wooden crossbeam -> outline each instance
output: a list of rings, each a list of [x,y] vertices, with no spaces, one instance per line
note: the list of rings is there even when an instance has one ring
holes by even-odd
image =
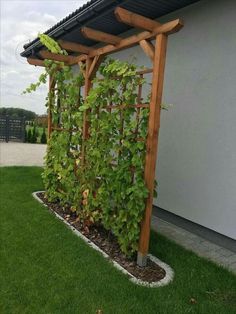
[[[163,34],[168,35],[178,32],[182,27],[183,29],[184,24],[182,20],[181,19],[178,19],[171,21],[161,25],[159,29],[158,28],[154,30],[155,36],[159,34]]]
[[[49,92],[48,109],[48,138],[50,138],[52,131],[52,97],[51,93],[53,92],[54,94],[54,90],[56,82],[53,78],[51,74],[49,77]]]
[[[104,107],[104,109],[120,109],[135,108],[149,108],[149,104],[141,104],[129,105],[126,104],[122,105],[109,105]]]
[[[92,50],[89,54],[89,57],[93,57],[97,55],[105,55],[111,53],[113,53],[126,48],[129,48],[138,44],[142,40],[150,40],[154,38],[159,34],[167,34],[165,35],[171,34],[177,32],[183,27],[183,23],[180,19],[176,19],[176,20],[171,21],[161,25],[156,28],[151,32],[147,31],[144,31],[138,34],[122,39],[119,44],[115,45],[117,46],[111,45],[107,45],[103,47]],[[76,64],[80,61],[85,61],[87,57],[87,55],[82,55],[73,58]]]
[[[89,53],[93,48],[80,44],[73,42],[71,42],[63,40],[58,40],[58,42],[61,47],[62,48],[68,51],[74,52],[85,53]]]
[[[89,122],[87,119],[88,109],[84,111],[83,120],[83,129],[82,134],[83,142],[81,154],[82,165],[84,165],[85,159],[85,146],[84,142],[88,137],[89,126]],[[92,85],[92,83],[89,77],[89,70],[92,63],[92,59],[88,57],[87,57],[86,61],[85,76],[84,95],[84,99],[86,102],[86,99],[89,93],[89,91]]]
[[[39,66],[45,67],[44,60],[42,60],[34,58],[27,58],[27,61],[30,65]],[[61,69],[61,67],[59,64],[56,69],[57,70]]]
[[[96,30],[86,27],[82,27],[81,30],[82,35],[87,38],[95,41],[102,42],[114,45],[120,44],[121,38],[117,36],[111,34]]]
[[[146,40],[141,40],[139,43],[141,47],[146,54],[151,60],[152,61],[154,60],[154,56],[155,48],[153,45],[153,44]]]
[[[137,74],[141,75],[145,74],[149,74],[153,72],[153,69],[151,68],[147,68],[142,70],[137,71]]]
[[[74,128],[68,129],[60,127],[52,126],[51,130],[52,129],[53,130],[60,131],[64,131],[71,132],[78,131],[78,129]]]
[[[79,55],[78,57],[74,57],[76,58],[76,62],[74,62],[80,64],[82,61],[82,63],[86,61],[88,55],[84,54]]]
[[[136,28],[139,28],[144,29],[150,31],[152,31],[157,27],[161,25],[159,22],[153,20],[143,16],[129,11],[120,7],[117,7],[114,12],[115,15],[117,20],[120,22]]]
[[[136,76],[134,75],[139,75],[143,76],[145,74],[151,74],[153,71],[153,69],[147,68],[145,69],[136,71],[133,75]],[[112,79],[116,80],[115,79],[119,80],[121,78],[118,76],[112,76],[111,79]],[[102,76],[101,78],[97,78],[98,81],[103,81],[104,79]]]
[[[44,62],[43,60],[32,58],[27,58],[27,61],[30,65],[39,66],[45,67]]]
[[[52,53],[46,50],[41,50],[39,53],[42,58],[56,61],[63,62],[67,63],[68,65],[73,64],[74,64],[75,60],[73,56],[64,55]]]

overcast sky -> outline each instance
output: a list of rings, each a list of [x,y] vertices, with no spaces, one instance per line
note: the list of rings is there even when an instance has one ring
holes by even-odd
[[[4,0],[0,0],[1,21],[0,36],[1,78],[0,103],[0,107],[18,107],[34,111],[39,114],[45,113],[45,99],[47,91],[47,87],[40,88],[40,90],[32,94],[25,95],[21,95],[22,91],[32,82],[37,81],[37,78],[42,71],[42,68],[29,65],[20,55],[23,50],[23,45],[37,37],[38,32],[42,33],[69,14],[87,2],[87,0],[70,1],[58,0],[43,0],[39,1],[29,0],[22,1]]]

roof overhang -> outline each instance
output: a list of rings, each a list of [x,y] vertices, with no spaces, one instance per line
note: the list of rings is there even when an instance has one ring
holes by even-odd
[[[124,24],[116,19],[114,15],[114,9],[118,6],[149,18],[154,19],[172,12],[198,1],[200,0],[145,0],[145,2],[142,0],[92,0],[65,18],[44,33],[57,40],[61,40],[76,43],[86,47],[90,47],[99,43],[97,41],[84,36],[83,28],[86,27],[104,32],[108,32],[112,35],[118,35],[125,32],[131,28],[131,26]],[[22,57],[33,57],[39,59],[41,59],[39,52],[43,47],[38,38],[37,38],[24,46],[24,50],[21,54]]]

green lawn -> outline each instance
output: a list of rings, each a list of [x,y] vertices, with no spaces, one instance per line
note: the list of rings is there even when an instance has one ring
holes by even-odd
[[[151,252],[158,257],[172,266],[175,272],[174,282],[165,287],[152,289],[137,286],[132,283],[99,254],[77,237],[60,221],[53,216],[48,210],[32,198],[32,192],[43,188],[40,176],[41,168],[33,167],[11,167],[0,169],[0,178],[1,182],[0,193],[1,200],[0,225],[1,236],[0,259],[0,314],[31,313],[95,314],[98,309],[102,309],[103,314],[130,313],[141,314],[177,314],[190,313],[213,314],[221,313],[225,314],[236,313],[236,276],[225,270],[201,258],[159,235],[152,233],[151,242]],[[191,298],[196,300],[195,304],[190,303]]]

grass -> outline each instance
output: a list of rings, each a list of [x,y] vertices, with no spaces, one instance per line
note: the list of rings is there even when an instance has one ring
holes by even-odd
[[[0,169],[1,186],[0,190],[1,204],[0,219],[1,229],[0,266],[1,271],[0,278],[0,313],[6,314],[25,313],[60,313],[95,314],[98,309],[102,310],[104,314],[123,314],[127,313],[144,314],[153,314],[214,313],[231,314],[236,313],[236,276],[224,269],[212,263],[197,256],[165,238],[153,232],[151,236],[151,252],[158,257],[172,266],[175,272],[174,282],[162,288],[150,289],[134,285],[98,253],[86,245],[82,240],[77,237],[60,221],[55,218],[48,210],[32,198],[32,192],[43,188],[40,176],[41,168],[33,167],[7,167]],[[191,298],[195,299],[197,303],[190,303]]]

